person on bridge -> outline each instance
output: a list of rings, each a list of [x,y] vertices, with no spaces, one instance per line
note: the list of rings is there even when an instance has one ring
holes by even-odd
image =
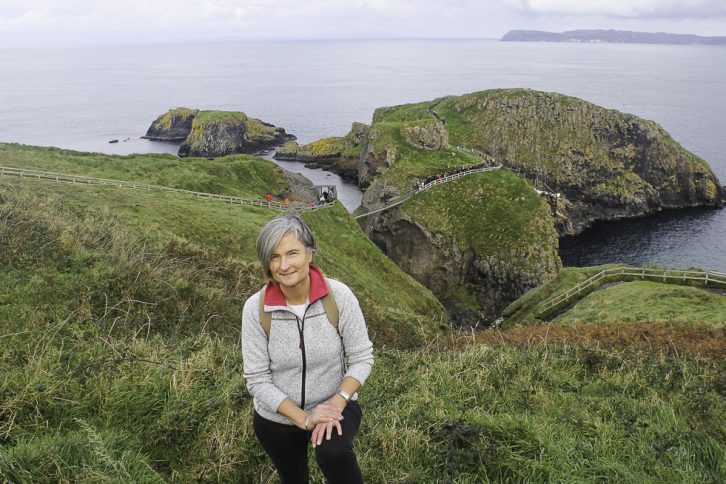
[[[265,199],[267,203],[268,207],[269,209],[271,205],[271,201],[272,197],[270,192],[267,192],[265,196]]]
[[[289,208],[290,202],[289,198],[287,197],[286,197],[283,202],[283,204],[286,209]]]
[[[316,459],[328,483],[363,483],[362,475],[353,447],[353,440],[360,426],[362,413],[356,393],[365,382],[373,366],[373,348],[358,300],[348,286],[341,282],[324,277],[320,269],[311,264],[317,245],[310,227],[295,213],[278,216],[267,223],[260,233],[256,243],[257,256],[269,279],[266,286],[247,300],[243,308],[241,338],[244,376],[249,392],[253,397],[253,426],[256,437],[273,462],[282,483],[307,483],[309,476],[307,452],[310,441],[315,451]],[[263,312],[268,313],[267,326],[263,326]],[[331,303],[338,309],[329,312]]]

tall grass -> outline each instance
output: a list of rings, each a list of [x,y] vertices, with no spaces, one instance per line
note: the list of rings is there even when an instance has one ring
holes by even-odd
[[[262,281],[248,244],[271,213],[187,199],[175,194],[125,192],[107,187],[77,188],[36,181],[0,182],[0,480],[27,482],[275,482],[273,469],[252,433],[251,400],[241,376],[238,308]],[[351,284],[359,295],[377,345],[375,368],[361,394],[365,416],[355,445],[364,474],[369,482],[408,482],[551,481],[722,482],[726,480],[726,403],[725,360],[686,353],[597,347],[589,341],[510,345],[504,332],[501,344],[461,344],[465,337],[437,338],[439,307],[433,297],[381,256],[342,208],[306,215],[320,239],[323,269]],[[323,482],[317,469],[313,481]]]
[[[661,354],[621,350],[606,351],[566,344],[527,348],[474,346],[452,348],[432,340],[425,351],[378,350],[375,369],[360,395],[365,417],[355,445],[363,471],[369,482],[478,482],[482,480],[520,482],[636,481],[641,482],[722,482],[726,477],[724,360],[670,358]],[[0,476],[19,482],[46,481],[260,481],[272,476],[270,465],[251,430],[251,402],[241,377],[239,345],[208,333],[187,337],[120,335],[68,320],[62,338],[52,332],[13,338],[11,348],[0,360]],[[316,470],[314,482],[323,482]],[[41,353],[25,350],[44,347]]]

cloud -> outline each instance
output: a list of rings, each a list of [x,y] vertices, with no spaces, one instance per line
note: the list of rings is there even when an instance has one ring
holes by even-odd
[[[677,18],[710,19],[714,17],[726,17],[726,2],[722,0],[500,0],[503,2],[523,12],[535,15],[555,15],[594,16],[632,18]]]
[[[231,38],[335,38],[408,37],[499,37],[512,28],[557,29],[606,27],[611,28],[629,27],[635,30],[660,30],[723,35],[726,16],[726,0],[486,0],[153,0],[0,0],[0,46],[123,43]]]
[[[399,28],[408,35],[427,34],[431,32],[430,26],[442,19],[465,19],[464,9],[476,4],[470,0],[431,0],[424,2],[417,0],[153,0],[105,0],[101,2],[93,0],[0,0],[0,32],[28,32],[32,30],[61,33],[66,32],[92,32],[100,34],[110,34],[124,31],[145,32],[158,36],[166,32],[179,32],[186,29],[191,36],[205,31],[208,35],[297,36],[338,35],[351,32],[355,35],[365,35],[366,30],[375,33],[395,32]],[[499,6],[497,0],[488,0]]]

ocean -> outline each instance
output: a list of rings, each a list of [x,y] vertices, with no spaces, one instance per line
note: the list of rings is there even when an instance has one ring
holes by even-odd
[[[286,129],[304,143],[326,136],[344,135],[354,121],[369,122],[375,108],[494,88],[526,87],[576,96],[602,106],[628,112],[660,123],[678,142],[708,162],[722,182],[726,184],[726,46],[692,46],[497,42],[493,40],[374,40],[368,41],[228,42],[44,49],[0,49],[0,141],[120,154],[139,152],[176,152],[176,145],[139,139],[153,120],[171,107],[183,106],[202,109],[238,110]],[[654,263],[672,267],[698,267],[726,272],[726,210],[689,210],[640,220],[600,224],[580,236],[561,240],[561,256],[565,265],[588,265],[611,262],[626,262],[638,265]],[[361,193],[349,185],[339,190],[349,210],[359,203]],[[315,183],[342,183],[337,176],[317,170],[305,172]]]

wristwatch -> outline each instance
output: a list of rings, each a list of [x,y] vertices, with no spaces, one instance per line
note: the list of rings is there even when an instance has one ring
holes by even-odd
[[[337,393],[347,401],[345,402],[349,402],[351,397],[351,395],[345,391],[343,390],[341,390]]]

